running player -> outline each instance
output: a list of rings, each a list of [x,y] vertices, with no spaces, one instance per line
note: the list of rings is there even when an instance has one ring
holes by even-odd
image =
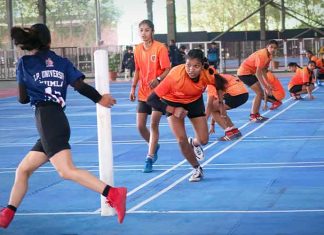
[[[314,99],[314,96],[312,95],[312,91],[314,88],[315,77],[314,76],[314,70],[316,66],[314,61],[309,61],[307,67],[306,67],[294,70],[297,72],[295,74],[290,81],[288,85],[288,89],[290,93],[291,96],[296,100],[301,99],[301,94],[308,93],[308,96],[310,100]],[[291,63],[289,63],[291,71],[293,71],[295,66],[294,65],[293,67]]]
[[[156,110],[147,104],[147,98],[153,90],[165,77],[168,73],[171,66],[168,54],[168,48],[163,44],[153,39],[154,29],[154,24],[149,20],[144,20],[139,23],[139,32],[143,42],[136,46],[134,51],[135,65],[135,70],[134,77],[130,94],[130,100],[134,102],[136,98],[135,93],[137,84],[139,83],[137,113],[137,127],[144,140],[149,144],[148,151],[145,162],[144,173],[152,172],[152,166],[158,157],[157,153],[160,147],[158,143],[159,135],[159,124],[161,117],[165,110]],[[150,130],[146,127],[148,115],[151,115],[151,122]]]
[[[50,32],[46,25],[42,24],[36,24],[29,28],[12,27],[11,36],[14,41],[21,49],[30,51],[32,55],[27,55],[20,58],[17,68],[17,77],[19,97],[19,102],[25,104],[30,102],[35,109],[35,117],[37,129],[40,137],[31,150],[20,163],[16,171],[16,176],[14,184],[11,191],[9,202],[7,207],[1,210],[0,217],[0,227],[7,228],[11,222],[28,188],[28,180],[32,173],[45,163],[49,161],[63,179],[71,180],[77,183],[103,195],[111,206],[116,209],[118,220],[122,224],[125,214],[127,189],[122,187],[120,188],[115,188],[104,183],[85,170],[79,169],[73,164],[71,150],[69,143],[70,135],[70,127],[66,116],[64,112],[67,87],[69,85],[73,86],[79,93],[87,97],[96,103],[108,108],[112,107],[117,102],[114,98],[108,94],[101,95],[92,87],[83,82],[85,76],[73,66],[70,61],[57,55],[50,49],[51,39]]]
[[[230,118],[227,114],[226,111],[240,106],[245,103],[248,99],[248,91],[247,89],[241,80],[234,76],[229,74],[215,74],[216,82],[216,87],[213,85],[208,85],[207,90],[208,98],[206,112],[207,120],[211,113],[212,117],[210,126],[209,133],[215,133],[215,121],[225,131],[225,135],[218,140],[222,141],[227,141],[232,140],[238,138],[242,136],[241,132],[235,127]]]
[[[175,67],[171,71],[149,97],[148,102],[151,106],[157,109],[166,109],[169,125],[177,140],[183,155],[194,169],[189,181],[194,182],[200,181],[203,177],[203,171],[197,159],[203,159],[203,150],[201,146],[207,144],[209,138],[207,120],[205,116],[205,108],[202,95],[208,84],[215,85],[214,70],[207,65],[207,60],[204,56],[203,52],[199,49],[191,49],[187,56],[186,63]],[[193,126],[195,133],[195,138],[187,138],[187,135],[185,127],[185,118],[187,115]]]
[[[270,40],[267,44],[265,48],[259,50],[250,55],[248,58],[243,61],[238,70],[237,73],[240,79],[255,92],[256,95],[253,101],[250,116],[250,120],[254,122],[262,122],[268,119],[262,116],[261,116],[259,112],[262,100],[264,96],[263,88],[268,95],[272,95],[271,91],[271,87],[267,81],[266,68],[268,67],[273,55],[277,49],[279,43],[275,40]]]
[[[267,75],[267,81],[272,88],[272,95],[265,94],[264,101],[265,101],[264,108],[262,109],[267,110],[267,102],[273,103],[272,104],[269,110],[274,110],[278,108],[278,107],[282,105],[282,101],[285,97],[285,92],[283,87],[281,83],[278,79],[272,72],[268,70]]]

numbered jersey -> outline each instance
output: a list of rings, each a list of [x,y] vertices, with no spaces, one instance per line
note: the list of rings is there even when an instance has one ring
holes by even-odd
[[[75,82],[76,80],[84,78],[84,74],[77,70],[70,61],[57,55],[52,51],[49,50],[36,53],[35,55],[26,55],[20,58],[17,68],[16,73],[17,82],[25,85],[29,98],[30,96],[31,105],[35,105],[39,102],[49,101],[59,103],[63,108],[65,106],[67,86]]]

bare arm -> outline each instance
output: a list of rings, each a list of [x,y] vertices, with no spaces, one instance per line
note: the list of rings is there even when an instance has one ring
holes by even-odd
[[[131,101],[135,101],[136,97],[135,93],[136,89],[139,79],[139,70],[136,69],[134,73],[133,81],[132,84],[129,98],[130,98]]]
[[[152,80],[149,85],[150,85],[150,88],[153,89],[166,77],[170,70],[170,68],[166,68],[163,72],[159,77],[160,77],[160,81],[158,80],[157,79],[157,78]]]

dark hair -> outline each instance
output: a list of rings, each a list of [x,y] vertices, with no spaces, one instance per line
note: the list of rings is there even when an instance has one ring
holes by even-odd
[[[142,20],[139,24],[139,27],[144,24],[145,24],[149,26],[149,28],[151,28],[153,32],[154,30],[154,26],[153,22],[147,19],[146,20]]]
[[[15,27],[14,26],[11,30],[11,37],[14,42],[15,45],[19,45],[23,50],[27,50],[29,51],[34,49],[43,50],[47,50],[50,48],[51,38],[50,32],[46,25],[42,24],[35,24],[29,28]]]
[[[292,67],[297,66],[295,67],[302,68],[295,62],[290,62],[289,64],[288,62],[288,67]]]
[[[215,85],[217,90],[223,90],[224,92],[225,88],[226,83],[227,85],[227,80],[222,76],[219,74],[214,74],[215,80]]]
[[[279,45],[277,41],[275,40],[270,40],[269,42],[268,40],[267,46],[271,44],[275,44],[278,48]]]
[[[309,64],[313,64],[316,68],[316,62],[311,60],[309,60],[308,62],[308,66]]]
[[[181,49],[185,50],[186,48],[186,46],[185,45],[181,45],[180,48]]]
[[[202,64],[204,68],[204,69],[208,69],[210,74],[213,74],[214,72],[213,70],[209,68],[209,64],[207,59],[204,55],[203,51],[199,49],[191,49],[186,56],[186,59],[195,59],[199,60]]]
[[[313,56],[313,52],[310,50],[306,50],[306,53],[312,54]]]

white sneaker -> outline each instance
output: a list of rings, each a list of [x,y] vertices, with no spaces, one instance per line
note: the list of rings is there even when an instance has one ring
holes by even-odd
[[[202,170],[201,166],[198,167],[193,170],[193,173],[189,179],[190,182],[199,182],[203,177],[203,168]]]
[[[194,138],[190,137],[188,139],[189,144],[191,144],[193,148],[195,154],[198,161],[203,161],[204,159],[204,153],[203,149],[200,145],[196,146],[193,145],[193,139]]]

